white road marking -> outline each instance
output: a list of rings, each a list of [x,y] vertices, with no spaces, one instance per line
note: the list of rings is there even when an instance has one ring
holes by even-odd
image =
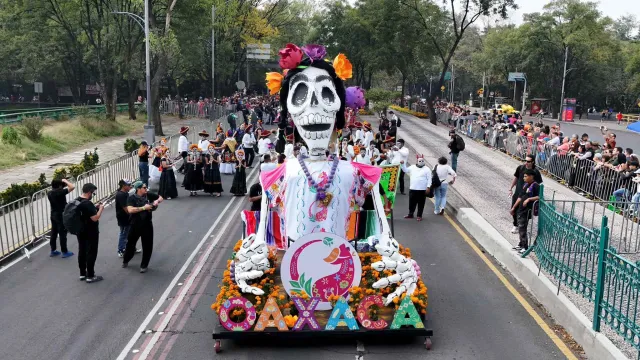
[[[213,231],[224,217],[235,201],[239,197],[233,197],[225,207],[186,261],[182,267],[165,290],[156,304],[152,309],[126,345],[116,360],[124,360],[141,336],[146,327],[147,327],[166,300],[195,257],[208,239]],[[213,241],[203,259],[204,261],[197,266],[193,271],[193,275],[187,285],[183,287],[174,304],[167,312],[162,322],[151,340],[138,359],[143,360],[148,356],[150,351],[160,335],[160,331],[165,328],[170,320],[173,316],[178,306],[184,298],[188,290],[199,273],[202,269],[206,260],[228,227],[232,222],[228,221],[218,233],[218,235]],[[257,169],[256,167],[249,175],[247,180],[253,176]],[[242,205],[242,201],[237,203]]]

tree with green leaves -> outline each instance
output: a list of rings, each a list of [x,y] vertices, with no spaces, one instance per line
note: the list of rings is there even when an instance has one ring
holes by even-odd
[[[517,8],[514,0],[452,0],[443,7],[439,7],[430,0],[398,0],[401,5],[411,10],[413,16],[406,20],[411,21],[418,21],[419,25],[423,27],[426,39],[433,45],[437,56],[441,63],[440,77],[436,88],[440,88],[444,83],[446,74],[449,70],[451,61],[459,45],[467,30],[482,16],[498,16],[502,18],[507,18],[509,10]],[[437,92],[433,92],[427,99],[427,105],[431,122],[435,125],[437,121],[433,103],[437,96]]]

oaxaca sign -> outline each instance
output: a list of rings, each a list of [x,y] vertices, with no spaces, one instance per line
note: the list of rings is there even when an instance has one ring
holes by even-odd
[[[304,291],[309,297],[314,297],[320,300],[316,308],[318,310],[331,310],[331,305],[327,297],[334,295],[341,296],[348,300],[349,289],[359,285],[362,274],[360,259],[352,245],[345,239],[334,234],[323,232],[318,232],[305,235],[294,242],[284,255],[280,268],[280,272],[283,285],[286,291],[290,296],[295,297],[293,293],[300,294]]]

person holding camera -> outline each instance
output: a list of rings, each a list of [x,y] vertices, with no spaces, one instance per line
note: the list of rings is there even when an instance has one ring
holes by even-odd
[[[93,183],[86,183],[82,189],[82,195],[77,199],[76,211],[79,215],[80,220],[82,224],[76,235],[78,240],[78,262],[80,271],[80,275],[79,279],[88,283],[93,283],[103,280],[103,276],[96,276],[94,268],[98,253],[99,235],[99,220],[103,212],[104,208],[103,204],[99,203],[95,205],[91,201],[96,192],[97,188]]]
[[[62,254],[61,258],[66,258],[72,256],[73,252],[68,251],[67,244],[67,230],[63,223],[63,213],[67,204],[66,195],[73,191],[75,187],[72,183],[65,179],[60,180],[53,180],[51,183],[52,190],[48,192],[47,196],[50,203],[50,215],[51,223],[50,246],[51,250],[50,257],[54,257]],[[59,236],[61,252],[57,250],[56,241]]]
[[[136,246],[138,239],[141,239],[142,247],[142,258],[140,268],[140,273],[146,273],[153,249],[153,232],[152,213],[163,200],[161,196],[148,192],[147,185],[140,181],[136,181],[133,185],[136,192],[128,197],[127,204],[127,211],[130,216],[130,226],[122,267],[126,268],[136,252]]]

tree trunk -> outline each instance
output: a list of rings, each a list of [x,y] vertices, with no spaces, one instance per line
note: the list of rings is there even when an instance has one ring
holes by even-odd
[[[128,95],[128,107],[129,119],[132,120],[136,120],[137,118],[137,114],[135,106],[135,102],[137,97],[137,80],[133,79],[130,79],[127,81],[129,94]]]
[[[406,77],[403,73],[402,75],[402,83],[401,100],[401,104],[400,102],[401,107],[405,107],[405,87]]]
[[[116,110],[114,105],[115,101],[115,95],[117,91],[111,79],[106,79],[101,85],[101,89],[103,100],[105,107],[105,115],[106,119],[111,121],[115,121],[116,115]]]

